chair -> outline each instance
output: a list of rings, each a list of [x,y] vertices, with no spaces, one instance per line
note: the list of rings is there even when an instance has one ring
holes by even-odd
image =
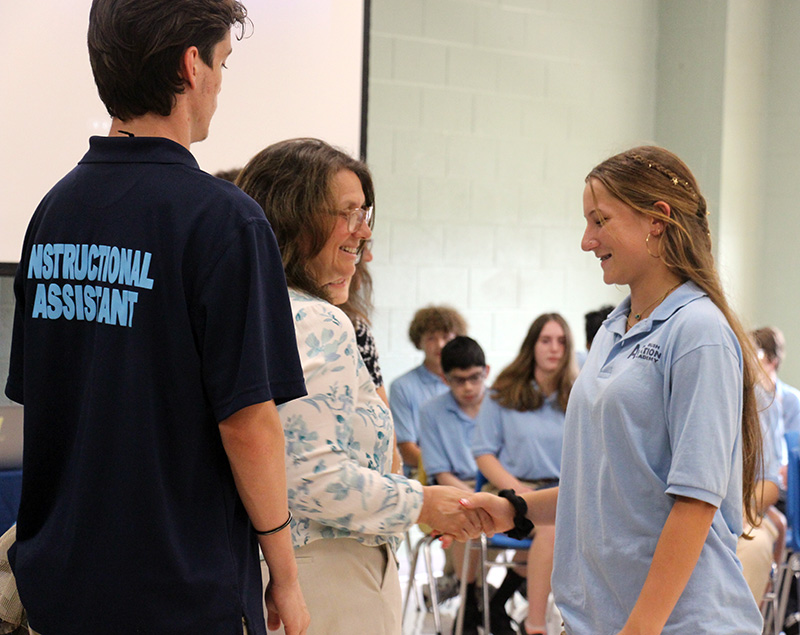
[[[425,534],[420,538],[411,550],[409,532],[406,532],[406,541],[411,551],[409,578],[404,601],[402,615],[405,620],[410,595],[415,588],[415,579],[416,569],[420,552],[422,552],[426,569],[431,601],[431,611],[433,616],[436,635],[442,635],[441,617],[439,607],[437,581],[433,569],[431,549],[433,543],[437,538],[431,535],[429,526],[419,525]],[[421,461],[420,462],[416,477],[424,486],[427,482],[427,477]],[[415,594],[418,610],[425,604],[418,594]]]
[[[771,592],[769,605],[765,612],[765,633],[777,635],[781,633],[785,619],[792,578],[800,578],[800,447],[798,447],[798,432],[790,431],[785,435],[788,451],[786,513],[788,528],[786,532],[786,548],[788,555],[777,568],[774,577],[775,588]]]
[[[484,633],[491,633],[489,606],[490,602],[487,578],[488,571],[495,566],[501,566],[507,568],[512,568],[518,564],[507,560],[497,561],[489,558],[489,549],[498,550],[528,550],[532,543],[532,539],[515,540],[503,534],[497,534],[490,538],[481,533],[479,547],[481,555],[480,560],[480,578],[482,590],[482,601],[484,628]],[[460,603],[458,611],[455,631],[456,635],[462,635],[467,586],[466,575],[462,575],[459,592]],[[471,550],[475,548],[474,541],[467,541],[465,550],[462,571],[467,571]],[[476,484],[475,491],[480,492],[488,481],[479,469],[476,475]]]
[[[415,587],[415,576],[416,568],[420,551],[422,551],[426,570],[431,600],[431,611],[433,616],[436,635],[442,635],[441,617],[439,607],[437,581],[433,570],[431,550],[431,545],[437,538],[429,534],[420,538],[415,545],[411,554],[409,577],[403,608],[403,619],[405,619],[409,598]],[[425,604],[417,595],[417,604],[418,610]]]

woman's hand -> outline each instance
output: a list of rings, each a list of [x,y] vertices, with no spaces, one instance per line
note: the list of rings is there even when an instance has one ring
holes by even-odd
[[[463,541],[479,537],[482,532],[492,536],[497,530],[491,515],[481,508],[474,508],[466,506],[462,503],[466,493],[462,490],[454,487],[444,486],[425,486],[423,490],[424,496],[422,509],[417,522],[429,525],[436,533],[452,535],[456,540]]]
[[[462,503],[467,509],[481,509],[492,518],[496,532],[503,532],[512,529],[514,525],[515,510],[511,503],[506,499],[490,493],[474,493],[464,498],[466,499]]]

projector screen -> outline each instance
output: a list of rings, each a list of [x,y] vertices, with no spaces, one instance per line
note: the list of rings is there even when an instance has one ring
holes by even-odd
[[[363,155],[364,137],[366,26],[369,0],[243,0],[253,24],[244,40],[233,39],[233,50],[224,73],[218,109],[212,121],[209,138],[191,148],[201,167],[210,172],[242,166],[252,155],[273,141],[300,136],[317,136],[357,156]],[[19,260],[25,229],[39,201],[56,182],[77,163],[88,148],[89,136],[107,134],[111,120],[99,99],[93,82],[86,44],[90,0],[40,0],[36,2],[0,2],[0,50],[5,63],[2,73],[3,94],[0,110],[0,273],[8,273]]]

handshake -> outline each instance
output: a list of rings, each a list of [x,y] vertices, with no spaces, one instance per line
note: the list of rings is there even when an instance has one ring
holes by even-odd
[[[423,488],[424,496],[423,505],[418,522],[430,526],[436,534],[444,535],[445,539],[464,541],[478,538],[482,532],[489,536],[512,529],[514,525],[515,509],[509,501],[493,494],[485,493],[470,493],[454,487],[444,486],[427,486]]]

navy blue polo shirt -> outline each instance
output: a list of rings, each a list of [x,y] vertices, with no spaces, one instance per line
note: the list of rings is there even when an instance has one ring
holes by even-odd
[[[236,489],[217,423],[246,406],[270,400],[280,403],[305,394],[283,269],[274,235],[260,207],[236,187],[201,171],[188,149],[163,138],[93,138],[85,158],[42,200],[28,228],[15,284],[16,307],[7,395],[26,406],[22,497],[12,564],[32,628],[44,634],[149,633],[241,635],[244,617],[251,633],[265,634],[257,544]]]

